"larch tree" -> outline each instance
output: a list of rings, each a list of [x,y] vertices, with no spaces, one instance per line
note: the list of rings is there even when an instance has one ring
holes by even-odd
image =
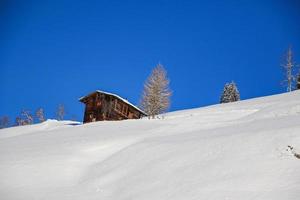
[[[141,106],[146,113],[147,113],[149,118],[155,118],[156,115],[161,114],[167,111],[170,106],[170,98],[172,93],[169,87],[170,80],[167,77],[167,73],[164,67],[160,64],[158,64],[152,71],[150,75],[146,81],[144,85],[144,89],[142,95],[141,102]]]
[[[63,104],[59,104],[57,108],[56,114],[57,120],[61,121],[62,120],[64,119],[65,113],[65,106]]]
[[[223,90],[220,100],[220,103],[226,103],[238,101],[240,100],[240,94],[235,83],[233,81],[230,83],[226,83]]]
[[[24,108],[21,112],[20,116],[17,116],[15,120],[16,126],[20,126],[33,124],[34,120],[34,119],[30,111],[25,109]]]
[[[287,92],[291,92],[293,88],[294,84],[295,77],[294,77],[293,73],[295,65],[293,59],[293,54],[291,46],[290,46],[287,51],[285,56],[285,60],[284,64],[280,65],[284,68],[285,72],[285,75],[284,84],[287,88]]]
[[[37,119],[38,119],[39,122],[44,122],[45,120],[45,116],[43,108],[39,108],[37,109],[35,114]]]
[[[21,115],[23,119],[23,125],[28,125],[33,124],[34,120],[33,116],[29,110],[25,110],[25,109],[21,111]]]

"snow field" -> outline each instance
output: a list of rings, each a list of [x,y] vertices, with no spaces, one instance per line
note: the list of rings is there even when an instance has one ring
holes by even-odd
[[[295,157],[286,146],[290,145],[300,154],[300,92],[296,91],[291,93],[259,98],[233,103],[212,106],[168,113],[159,119],[151,120],[146,119],[109,122],[98,122],[81,125],[68,121],[58,122],[54,120],[49,120],[41,124],[5,129],[0,130],[0,199],[9,200],[59,199],[75,200],[79,199],[124,200],[195,200],[203,199],[207,200],[232,199],[236,200],[287,199],[296,200],[300,199],[300,160]]]

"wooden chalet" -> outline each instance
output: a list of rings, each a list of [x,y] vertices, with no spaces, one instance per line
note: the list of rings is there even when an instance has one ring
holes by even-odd
[[[126,100],[115,94],[110,93],[98,90],[86,96],[80,98],[79,101],[85,104],[85,109],[83,123],[93,122],[96,121],[113,120],[136,119],[138,119],[144,116],[148,115],[143,111]]]

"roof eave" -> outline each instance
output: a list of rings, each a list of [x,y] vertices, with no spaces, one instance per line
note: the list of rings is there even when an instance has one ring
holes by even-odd
[[[145,112],[136,106],[131,103],[127,100],[123,98],[118,95],[112,93],[99,90],[97,90],[85,96],[79,98],[78,100],[83,103],[83,100],[88,97],[95,93],[100,93],[113,96],[117,98],[131,106],[143,114],[143,115],[148,116]]]

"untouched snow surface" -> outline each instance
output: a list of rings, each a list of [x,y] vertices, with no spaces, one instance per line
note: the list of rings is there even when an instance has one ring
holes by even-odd
[[[294,156],[288,145],[292,146],[294,152],[300,153],[300,92],[296,91],[291,93],[208,107],[181,111],[166,114],[162,119],[150,120],[146,119],[109,122],[98,122],[81,125],[71,122],[59,122],[51,120],[35,125],[4,129],[0,130],[0,200],[9,200],[131,200],[236,200],[300,200],[300,160]]]

